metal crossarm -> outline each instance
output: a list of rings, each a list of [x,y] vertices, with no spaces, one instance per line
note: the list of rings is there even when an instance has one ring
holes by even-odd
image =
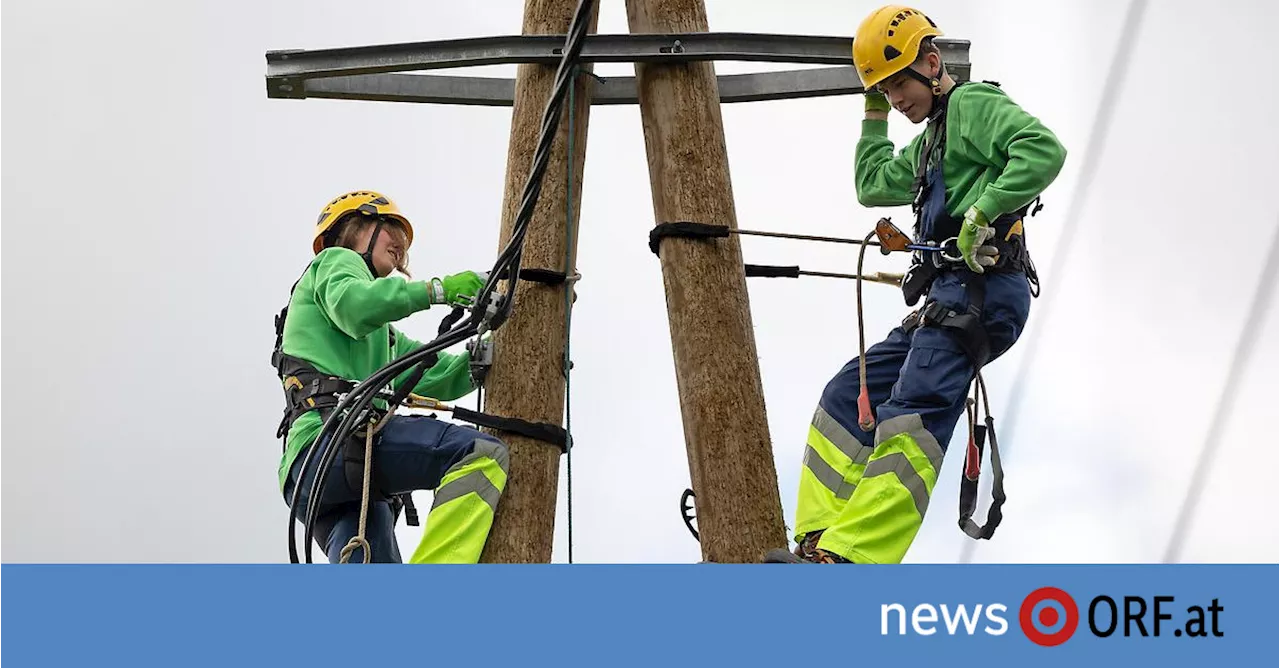
[[[368,46],[306,51],[268,51],[267,93],[270,98],[318,98],[495,106],[512,106],[515,80],[502,78],[403,74],[412,71],[524,63],[556,64],[565,38],[559,35],[525,35]],[[837,67],[718,76],[718,82],[722,103],[803,98],[862,93],[863,89],[850,63],[852,38],[744,33],[682,33],[678,34],[627,34],[587,36],[581,62],[688,62],[712,60],[842,65]],[[593,95],[593,105],[637,104],[635,77],[610,77],[602,80]],[[969,41],[940,39],[936,43],[952,76],[958,81],[969,80]]]

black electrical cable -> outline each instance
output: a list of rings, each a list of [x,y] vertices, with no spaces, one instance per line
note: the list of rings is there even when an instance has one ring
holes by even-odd
[[[333,409],[303,461],[290,503],[289,526],[289,549],[291,562],[298,563],[294,525],[298,515],[297,505],[314,461],[319,464],[309,496],[304,540],[307,563],[311,563],[311,546],[318,499],[322,499],[328,471],[343,443],[360,423],[367,421],[370,406],[384,386],[405,370],[423,362],[431,356],[480,332],[481,327],[494,330],[503,323],[514,307],[514,287],[518,280],[525,236],[539,197],[567,92],[572,84],[586,35],[590,27],[589,18],[594,7],[594,0],[581,0],[571,21],[551,97],[545,107],[540,137],[510,240],[500,255],[474,302],[469,316],[447,332],[419,348],[389,363],[353,388]],[[505,278],[513,288],[509,296],[501,296],[493,314],[489,309],[497,283]]]
[[[510,272],[505,278],[514,286],[518,277],[519,261],[522,255],[524,238],[538,200],[568,90],[574,79],[578,60],[590,27],[589,18],[593,8],[594,0],[581,0],[570,25],[563,56],[558,69],[552,95],[545,109],[539,143],[535,151],[532,169],[524,191],[513,229],[511,241],[501,254],[486,284],[477,295],[475,311],[480,314],[487,310],[491,296],[504,271]],[[499,323],[511,312],[514,299],[509,297],[500,306],[501,314],[496,318]]]

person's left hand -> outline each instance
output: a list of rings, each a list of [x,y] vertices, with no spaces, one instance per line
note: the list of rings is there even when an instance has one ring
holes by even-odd
[[[987,240],[995,236],[995,229],[989,225],[989,221],[984,213],[975,207],[970,207],[965,214],[960,233],[957,237],[957,247],[967,266],[976,273],[984,273],[984,267],[993,266],[997,260],[998,251],[994,246],[984,245]]]

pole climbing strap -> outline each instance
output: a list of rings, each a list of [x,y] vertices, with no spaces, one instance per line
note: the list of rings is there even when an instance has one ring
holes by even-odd
[[[783,278],[800,278],[800,270],[799,266],[781,266],[763,265],[745,264],[744,267],[746,277]]]
[[[714,225],[684,221],[660,223],[649,232],[649,247],[652,252],[660,257],[660,248],[661,240],[668,237],[695,238],[727,238],[731,233],[729,227],[721,225]]]
[[[455,406],[451,411],[454,417],[460,420],[482,426],[513,433],[554,445],[560,448],[563,453],[568,451],[567,431],[557,425],[546,423],[536,423],[516,418],[496,416]]]
[[[568,277],[564,272],[546,269],[536,268],[523,268],[519,270],[519,278],[522,280],[540,283],[549,286],[556,286],[565,283]]]

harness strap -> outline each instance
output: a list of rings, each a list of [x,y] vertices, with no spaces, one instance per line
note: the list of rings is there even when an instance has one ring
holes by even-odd
[[[996,247],[999,256],[994,266],[984,268],[984,275],[994,273],[1024,273],[1032,288],[1033,297],[1039,295],[1039,280],[1025,240],[1023,223],[1027,210],[1038,203],[1038,198],[1032,203],[1015,212],[1001,216],[990,225],[996,230],[996,236],[984,243]],[[963,260],[954,261],[943,258],[941,252],[923,252],[917,251],[901,285],[905,301],[908,306],[914,306],[927,291],[938,274],[946,270],[968,270]]]
[[[284,415],[277,431],[277,438],[284,438],[295,421],[306,412],[313,410],[321,410],[323,414],[337,405],[339,395],[350,391],[356,385],[352,382],[342,378],[321,373],[306,361],[277,350],[273,355],[285,395],[285,404]]]
[[[357,383],[339,377],[323,374],[308,361],[283,353],[283,339],[288,307],[287,303],[274,318],[276,338],[271,358],[272,365],[282,382],[286,403],[283,416],[277,430],[276,437],[284,440],[293,423],[307,411],[318,410],[323,420],[327,420],[331,412],[338,404],[340,395],[351,391]],[[359,440],[353,436],[344,446],[344,477],[353,490],[363,489],[364,447],[352,448],[353,442]],[[396,521],[403,509],[408,526],[420,526],[419,516],[410,493],[388,495],[378,492],[391,503]],[[395,392],[390,406],[394,406],[415,387],[426,370],[438,363],[438,355],[432,355],[417,366]],[[463,317],[465,309],[456,306],[440,323],[439,330],[441,335]],[[393,354],[396,348],[396,331],[389,327],[388,344]],[[542,270],[529,270],[545,282],[554,282],[556,277],[535,273]],[[290,299],[305,274],[305,270],[290,288]],[[288,443],[282,442],[282,453],[286,448]],[[386,415],[374,409],[375,415]]]
[[[954,335],[974,366],[975,371],[980,370],[989,359],[990,351],[989,338],[982,322],[983,308],[985,304],[986,282],[984,275],[977,275],[966,281],[969,303],[964,312],[957,312],[949,309],[939,302],[930,300],[920,312],[920,324],[936,326],[949,331]]]
[[[960,483],[959,512],[959,527],[973,539],[990,539],[1003,518],[1002,507],[1007,498],[1003,486],[1004,474],[999,454],[998,444],[989,405],[986,400],[985,384],[980,375],[975,377],[975,399],[968,407],[969,420],[971,431],[970,439],[967,445],[965,464]],[[987,523],[981,527],[971,519],[976,509],[982,455],[986,434],[990,434],[991,446],[990,458],[993,476],[992,501],[987,513]],[[980,391],[986,424],[978,425],[975,418],[975,407]]]
[[[411,493],[404,493],[393,497],[390,499],[393,515],[393,525],[398,519],[402,510],[405,515],[407,526],[420,526],[420,522],[418,513],[413,501]]]
[[[962,313],[951,309],[934,299],[903,320],[902,327],[910,335],[918,326],[935,326],[950,332],[973,364],[974,399],[966,401],[970,434],[961,481],[959,504],[959,527],[973,539],[989,539],[1002,519],[1002,507],[1006,499],[1003,484],[1004,472],[1000,461],[996,436],[981,370],[990,359],[990,341],[982,321],[985,304],[987,276],[994,273],[1020,272],[1025,274],[1035,296],[1039,295],[1039,280],[1026,243],[1022,220],[1029,215],[1034,216],[1043,206],[1037,196],[1031,203],[1015,212],[1000,216],[991,223],[997,235],[986,243],[996,247],[999,254],[996,264],[965,278],[968,305]],[[941,164],[945,153],[948,94],[938,99],[929,123],[931,132],[922,148],[913,185],[915,197],[911,208],[916,215],[915,233],[920,242],[940,243],[959,233],[960,223],[944,211],[933,211],[937,219],[930,218],[930,239],[921,239],[926,204],[932,188],[945,188],[944,182],[931,183],[929,168]],[[947,260],[941,252],[917,253],[902,283],[904,298],[911,307],[926,293],[939,273],[952,270],[968,271],[965,262]],[[991,461],[994,478],[991,504],[985,526],[979,526],[971,519],[976,509],[982,454],[988,434],[991,440]],[[985,424],[977,424],[975,408],[980,401],[985,414]]]

